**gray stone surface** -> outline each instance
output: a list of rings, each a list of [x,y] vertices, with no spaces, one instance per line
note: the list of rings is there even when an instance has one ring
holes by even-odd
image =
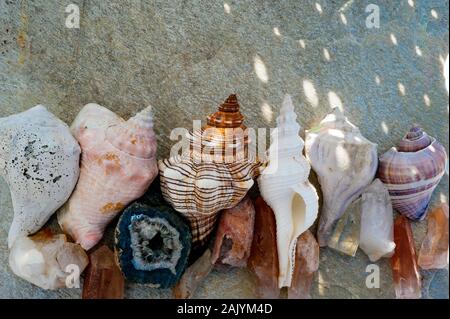
[[[174,127],[192,127],[191,119],[202,119],[232,92],[237,93],[249,127],[272,127],[284,93],[291,93],[299,120],[304,129],[312,127],[330,110],[330,106],[341,103],[346,114],[368,139],[378,143],[381,154],[401,138],[412,123],[418,123],[448,149],[448,96],[444,85],[442,60],[448,55],[448,0],[411,1],[319,0],[312,1],[224,0],[159,1],[101,0],[39,1],[0,0],[0,117],[26,110],[40,102],[69,124],[85,103],[97,102],[127,117],[148,104],[154,105],[160,157],[167,156],[173,142],[167,137]],[[381,289],[367,289],[365,285],[366,267],[370,262],[360,250],[354,259],[327,249],[321,249],[320,269],[314,281],[313,298],[394,298],[389,260],[380,260]],[[7,233],[12,216],[11,199],[5,183],[0,181],[0,298],[80,298],[80,290],[43,291],[14,276],[8,268]],[[244,270],[233,270],[226,272],[213,272],[198,291],[197,298],[228,298],[253,297],[252,277]],[[423,272],[425,298],[448,298],[448,270]],[[126,291],[127,298],[169,298],[171,293],[129,284]],[[79,30],[65,28],[65,6],[70,3],[78,4],[81,12],[81,26]],[[367,29],[365,7],[372,2],[379,4],[381,19],[379,29]],[[435,191],[432,204],[448,200],[448,174]],[[414,223],[414,233],[418,248],[426,230],[426,222]]]

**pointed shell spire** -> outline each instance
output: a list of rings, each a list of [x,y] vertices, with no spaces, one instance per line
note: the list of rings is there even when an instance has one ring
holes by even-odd
[[[138,113],[133,117],[131,117],[128,121],[128,122],[137,127],[145,128],[149,129],[153,128],[153,109],[151,105],[146,108]]]
[[[219,107],[217,112],[207,116],[207,124],[200,129],[191,133],[191,143],[192,155],[194,159],[198,160],[200,159],[205,162],[217,161],[216,154],[222,154],[222,160],[225,162],[232,162],[246,160],[253,161],[253,158],[248,158],[248,151],[249,137],[246,131],[246,127],[243,123],[244,117],[240,110],[240,106],[235,94],[231,94]]]
[[[152,107],[149,106],[129,119],[128,121],[124,121],[117,125],[110,126],[107,131],[107,138],[110,142],[112,144],[120,150],[137,157],[147,159],[155,157],[156,153],[156,144],[155,140],[156,138],[153,129],[153,122]]]
[[[423,131],[421,127],[417,125],[413,125],[411,128],[403,138],[397,145],[397,150],[401,152],[415,152],[423,149],[427,147],[432,143],[432,139],[427,133]]]
[[[279,155],[287,153],[297,155],[301,154],[304,144],[304,142],[299,135],[300,126],[296,120],[297,116],[294,111],[294,107],[290,95],[285,95],[279,115],[276,120],[277,126],[272,135],[272,142],[269,149],[269,157],[273,162]]]
[[[288,135],[298,135],[300,129],[300,125],[296,121],[297,116],[294,111],[294,106],[290,95],[286,94],[284,99],[280,110],[280,114],[276,121],[279,134]]]
[[[240,106],[237,99],[236,94],[231,94],[225,101],[224,103],[219,106],[219,110],[212,114],[207,117],[207,122],[209,127],[224,128],[234,128],[241,127],[246,128],[243,126],[244,116],[239,112]]]
[[[359,128],[352,124],[338,107],[336,107],[321,121],[320,125],[327,128],[332,129],[336,129],[340,130],[344,132],[352,132],[360,134],[359,133]]]

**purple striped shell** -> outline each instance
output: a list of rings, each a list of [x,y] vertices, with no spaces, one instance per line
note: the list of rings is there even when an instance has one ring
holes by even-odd
[[[394,147],[380,157],[378,172],[378,176],[389,190],[393,206],[395,210],[413,220],[422,220],[425,216],[431,197],[432,193],[444,174],[447,157],[444,147],[433,138],[429,136],[419,127],[414,125],[402,140],[398,144],[396,148]]]

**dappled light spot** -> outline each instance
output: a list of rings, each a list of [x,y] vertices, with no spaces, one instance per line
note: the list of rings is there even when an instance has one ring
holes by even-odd
[[[377,76],[379,75],[375,76],[375,81],[377,85],[380,85],[381,84],[381,80],[379,76]]]
[[[438,19],[439,17],[437,11],[434,9],[431,10],[431,15],[434,19]]]
[[[385,133],[387,136],[389,133],[389,129],[385,121],[382,121],[381,124],[381,128],[384,134]]]
[[[405,86],[401,83],[399,81],[398,85],[398,89],[401,95],[404,96],[405,96],[406,92],[406,90]]]
[[[261,58],[257,55],[254,58],[254,66],[255,72],[257,76],[263,83],[267,83],[268,81],[268,77],[266,67],[264,63]]]
[[[415,46],[415,51],[418,56],[422,57],[423,55],[422,51],[419,46]]]
[[[449,160],[446,161],[445,170],[446,174],[449,175]]]
[[[263,103],[261,106],[261,111],[266,122],[270,124],[272,121],[273,117],[273,113],[272,108],[267,102],[263,102]]]
[[[448,203],[448,200],[446,195],[442,193],[440,193],[440,202],[446,204]]]
[[[432,106],[431,105],[431,101],[428,95],[426,94],[425,93],[423,97],[425,105],[428,107]]]
[[[335,150],[335,156],[336,162],[338,166],[339,167],[344,170],[349,168],[351,164],[350,156],[349,155],[347,151],[342,144],[337,144]]]
[[[312,82],[308,80],[304,80],[303,83],[303,87],[305,96],[310,104],[314,107],[317,107],[319,103],[319,99],[315,88]]]
[[[316,10],[321,14],[323,13],[323,11],[322,7],[319,3],[315,3]]]
[[[281,34],[278,27],[274,27],[273,29],[273,33],[277,36],[280,37],[281,35]]]
[[[300,39],[299,42],[300,45],[302,49],[305,49],[306,45],[304,40]]]
[[[410,7],[414,7],[415,4],[413,0],[408,0],[408,3]]]
[[[345,111],[343,109],[343,105],[342,101],[338,95],[333,91],[331,91],[328,93],[328,97],[330,108],[332,108],[338,107],[341,111]]]
[[[410,173],[411,175],[415,175],[419,174],[419,173],[416,167],[409,167]]]
[[[319,270],[318,273],[318,292],[319,296],[325,296],[327,291],[328,286],[326,282],[324,281],[323,276],[321,270]]]
[[[224,3],[224,11],[228,14],[230,14],[231,10],[231,8],[229,4],[228,3]]]
[[[347,23],[347,19],[346,16],[342,13],[340,13],[340,17],[341,21],[344,25],[347,25],[348,21]]]
[[[448,54],[445,60],[442,64],[443,64],[443,75],[445,80],[445,84],[446,88],[448,94],[449,92],[449,56]]]
[[[420,176],[420,174],[417,168],[413,166],[407,166],[406,169],[410,171],[409,172],[408,175],[413,176]]]
[[[341,12],[345,11],[346,10],[353,4],[354,4],[354,0],[349,0],[345,2],[343,6],[340,7],[338,11]]]
[[[392,44],[397,45],[398,43],[396,36],[392,33],[390,35],[390,39],[392,43]]]
[[[342,130],[336,129],[330,129],[328,133],[329,133],[329,135],[339,138],[344,138],[345,136],[344,137],[344,132]]]
[[[324,48],[323,50],[323,54],[326,61],[330,61],[331,59],[330,53],[329,53],[328,49]]]

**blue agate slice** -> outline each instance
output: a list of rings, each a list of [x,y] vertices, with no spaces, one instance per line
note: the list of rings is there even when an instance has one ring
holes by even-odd
[[[125,210],[120,219],[116,228],[115,239],[116,253],[119,265],[126,279],[134,283],[147,284],[157,288],[169,288],[174,286],[180,278],[187,266],[191,245],[192,238],[188,224],[178,213],[168,206],[161,205],[154,207],[138,203],[134,203]]]

